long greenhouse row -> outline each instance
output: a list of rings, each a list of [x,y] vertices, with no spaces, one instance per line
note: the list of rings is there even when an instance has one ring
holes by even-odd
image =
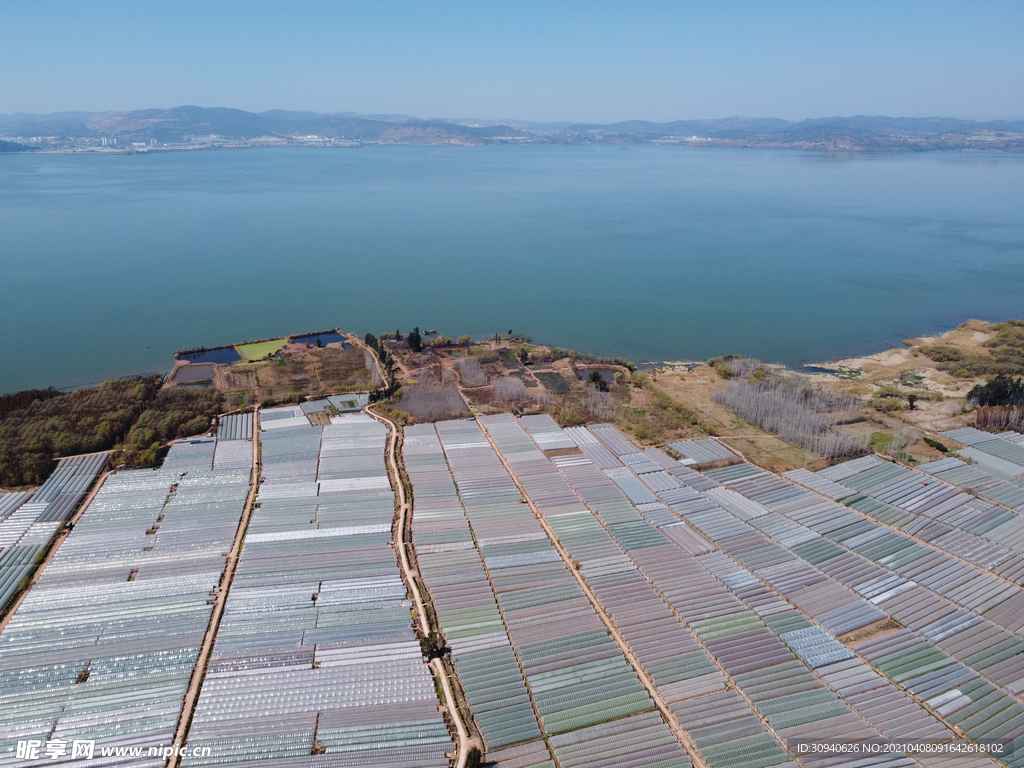
[[[164,758],[134,757],[101,757],[101,749],[172,744],[184,699],[211,616],[212,605],[250,488],[250,467],[215,471],[187,440],[173,445],[164,469],[119,472],[108,478],[0,635],[0,765],[35,764],[17,757],[18,742],[46,750],[47,762],[77,762],[86,755],[74,751],[91,744],[98,764],[164,765]]]
[[[412,629],[410,606],[390,541],[395,502],[383,460],[387,429],[362,414],[334,418],[331,426],[319,427],[293,422],[288,410],[262,411],[276,427],[261,432],[263,478],[190,731],[190,745],[210,748],[210,757],[186,759],[184,765],[247,763],[258,757],[275,765],[357,766],[384,765],[407,768],[444,768],[453,744],[442,716],[433,680]]]
[[[481,557],[476,547],[438,436],[432,424],[405,428],[403,450],[406,467],[415,492],[415,514],[413,518],[413,533],[419,572],[430,593],[439,624],[447,640],[452,659],[478,726],[490,750],[540,738],[540,729]],[[542,748],[545,760],[549,759],[546,748]]]

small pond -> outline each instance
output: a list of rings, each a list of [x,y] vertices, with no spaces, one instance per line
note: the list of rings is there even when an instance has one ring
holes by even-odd
[[[220,349],[200,350],[202,351],[184,353],[177,356],[177,359],[183,360],[187,360],[191,363],[213,363],[227,365],[238,361],[242,359],[235,349],[231,347],[225,347]]]

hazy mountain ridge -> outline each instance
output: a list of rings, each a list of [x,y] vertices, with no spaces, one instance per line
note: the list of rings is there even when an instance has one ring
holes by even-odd
[[[707,120],[684,120],[661,123],[637,120],[610,124],[542,123],[514,120],[419,118],[397,115],[326,114],[281,110],[253,113],[237,109],[184,106],[175,108],[93,113],[69,112],[46,115],[0,115],[0,136],[8,142],[39,148],[106,146],[116,141],[118,149],[204,146],[276,143],[390,143],[413,144],[576,143],[608,142],[629,143],[684,143],[698,145],[905,151],[935,149],[978,149],[1024,152],[1024,120],[983,122],[950,118],[910,118],[875,116],[829,117],[792,122],[774,118],[731,118]]]

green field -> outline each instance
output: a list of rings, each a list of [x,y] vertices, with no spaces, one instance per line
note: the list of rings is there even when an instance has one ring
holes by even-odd
[[[251,344],[239,345],[235,346],[235,350],[246,360],[251,361],[259,360],[277,352],[289,342],[287,338],[274,340]]]
[[[556,372],[538,372],[534,374],[538,380],[550,391],[557,394],[563,394],[569,392],[569,387],[562,375]]]

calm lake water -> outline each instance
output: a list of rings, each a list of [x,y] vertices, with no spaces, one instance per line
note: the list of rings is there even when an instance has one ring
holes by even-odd
[[[446,334],[483,336],[512,328],[545,343],[631,359],[700,359],[731,352],[794,364],[880,350],[905,338],[942,331],[968,318],[1024,317],[1024,157],[951,154],[835,156],[785,151],[636,146],[406,147],[213,151],[127,156],[0,155],[0,393],[33,386],[69,386],[137,372],[168,370],[174,350],[339,327],[359,332],[433,327]]]

